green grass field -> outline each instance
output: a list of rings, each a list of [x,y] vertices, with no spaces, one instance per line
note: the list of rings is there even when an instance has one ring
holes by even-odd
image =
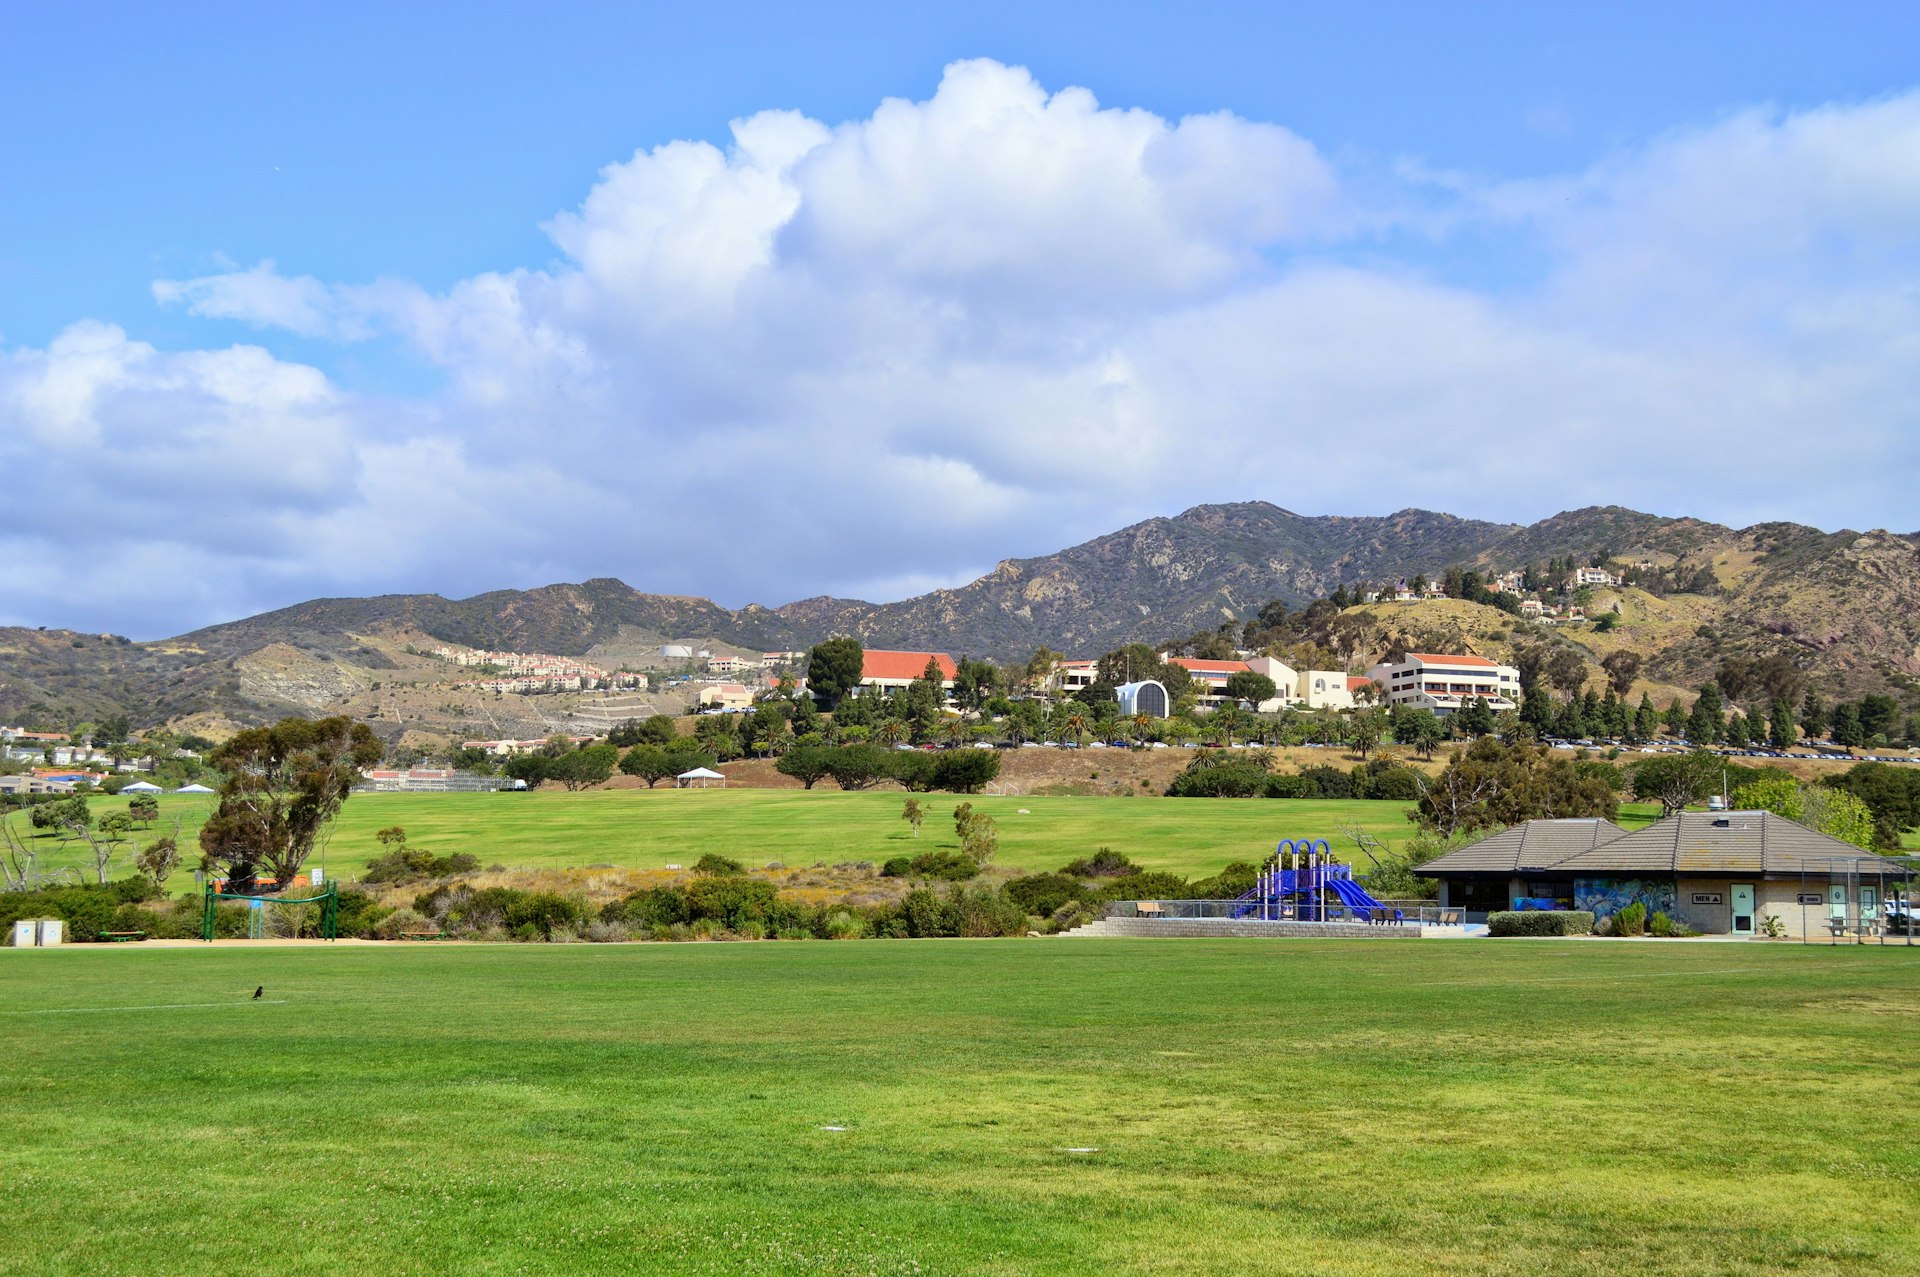
[[[1366,801],[1085,797],[962,798],[949,794],[921,795],[930,812],[918,842],[900,816],[905,795],[898,793],[743,789],[602,791],[477,794],[356,794],[344,806],[327,853],[329,869],[350,875],[381,851],[374,832],[394,824],[405,828],[412,844],[440,854],[472,851],[484,865],[578,867],[597,863],[637,869],[691,863],[710,850],[752,865],[881,860],[955,842],[950,811],[964,800],[996,818],[1000,836],[999,865],[1047,871],[1108,845],[1147,867],[1198,876],[1214,873],[1232,860],[1259,861],[1282,837],[1323,837],[1344,857],[1358,855],[1339,830],[1354,825],[1396,847],[1416,833],[1403,804]],[[183,845],[189,848],[214,799],[161,798],[162,824],[177,812],[183,816]],[[84,845],[37,839],[48,867],[82,862]],[[96,814],[124,808],[126,799],[94,798]],[[11,817],[25,833],[25,818],[17,812]]]
[[[1847,1274],[1920,1272],[1912,1225],[1920,1198],[1920,1096],[1910,1084],[1920,1032],[1920,964],[1910,950],[1538,941],[1023,941],[757,944],[1,952],[0,1178],[7,1186],[0,1273],[1345,1274]]]

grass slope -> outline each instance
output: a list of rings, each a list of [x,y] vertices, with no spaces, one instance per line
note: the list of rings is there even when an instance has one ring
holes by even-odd
[[[10,1192],[0,1272],[1011,1274],[1802,1273],[1916,1272],[1908,1224],[1920,1202],[1920,1098],[1908,1084],[1920,999],[1920,964],[1908,950],[1529,941],[1189,942],[1054,940],[516,947],[30,951],[0,952],[0,1022],[8,1027],[0,1167]]]
[[[1109,845],[1145,866],[1192,875],[1212,874],[1232,860],[1259,861],[1282,838],[1323,837],[1346,859],[1358,855],[1340,828],[1354,825],[1396,847],[1415,834],[1402,803],[1334,800],[1189,800],[1089,797],[962,798],[949,794],[921,795],[930,812],[918,841],[900,815],[905,795],[895,792],[658,789],[484,794],[372,794],[353,796],[344,807],[328,851],[328,867],[349,875],[381,852],[374,833],[394,824],[406,828],[411,844],[442,854],[470,851],[490,865],[572,867],[605,863],[633,869],[692,863],[704,852],[720,852],[752,866],[884,859],[956,842],[949,813],[960,801],[971,801],[998,821],[1001,866],[1034,870],[1050,869]],[[194,836],[215,802],[210,798],[161,798],[162,823],[181,814],[184,846],[196,858]],[[47,866],[81,863],[83,846],[38,839]],[[96,814],[124,808],[125,799],[95,798]]]

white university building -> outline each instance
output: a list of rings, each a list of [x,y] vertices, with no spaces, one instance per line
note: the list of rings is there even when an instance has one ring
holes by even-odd
[[[1401,662],[1376,664],[1369,672],[1369,679],[1385,688],[1386,703],[1391,707],[1405,706],[1428,709],[1443,717],[1463,709],[1471,698],[1483,698],[1494,712],[1516,709],[1520,678],[1517,669],[1476,656],[1409,653]]]

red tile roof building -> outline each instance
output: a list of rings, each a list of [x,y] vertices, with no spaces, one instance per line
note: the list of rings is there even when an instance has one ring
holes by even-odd
[[[901,691],[925,674],[929,660],[933,661],[941,674],[943,693],[950,693],[957,674],[956,664],[948,654],[919,651],[865,650],[859,694],[866,695],[890,695]]]
[[[930,659],[936,663],[945,682],[951,683],[957,676],[957,667],[952,658],[943,653],[879,650],[865,650],[863,657],[862,683],[905,684],[920,678],[925,671]]]
[[[1195,682],[1210,690],[1222,689],[1229,678],[1236,673],[1247,672],[1251,669],[1247,662],[1236,660],[1214,660],[1179,657],[1169,657],[1168,662],[1186,669]]]

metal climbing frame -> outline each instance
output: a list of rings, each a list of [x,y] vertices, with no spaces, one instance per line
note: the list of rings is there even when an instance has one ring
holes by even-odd
[[[1385,920],[1389,912],[1354,881],[1352,866],[1333,860],[1330,845],[1323,839],[1282,840],[1261,868],[1255,886],[1236,900],[1232,917],[1251,917],[1265,921],[1331,921],[1335,915],[1371,922]]]

